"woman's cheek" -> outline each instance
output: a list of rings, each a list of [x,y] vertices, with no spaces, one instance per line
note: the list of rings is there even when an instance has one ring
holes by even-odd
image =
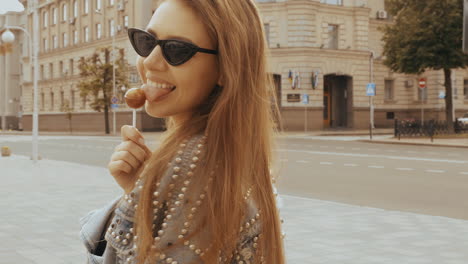
[[[137,69],[137,70],[140,76],[140,79],[144,82],[142,83],[146,83],[146,76],[143,61],[144,59],[138,55],[136,63]]]

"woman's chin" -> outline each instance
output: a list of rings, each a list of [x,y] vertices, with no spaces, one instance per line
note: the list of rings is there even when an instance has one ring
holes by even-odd
[[[148,115],[155,118],[165,118],[170,116],[170,114],[163,111],[160,110],[162,109],[154,109],[157,108],[153,105],[151,105],[155,103],[151,103],[147,101],[145,103],[145,110]]]

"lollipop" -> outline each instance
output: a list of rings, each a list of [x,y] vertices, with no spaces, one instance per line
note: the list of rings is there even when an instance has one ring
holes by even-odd
[[[141,107],[145,104],[146,97],[145,94],[142,89],[138,88],[130,88],[125,94],[125,100],[128,106],[132,108],[137,109]]]
[[[139,88],[131,88],[126,92],[124,97],[126,102],[129,107],[133,108],[132,120],[132,124],[135,128],[136,126],[136,109],[140,108],[141,107],[145,104],[146,96],[143,90]]]

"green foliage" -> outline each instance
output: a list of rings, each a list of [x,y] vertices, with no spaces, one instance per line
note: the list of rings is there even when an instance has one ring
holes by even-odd
[[[82,98],[92,96],[92,101],[90,105],[93,110],[100,112],[109,108],[111,103],[110,100],[113,90],[113,69],[111,57],[111,48],[106,47],[98,50],[89,57],[81,60],[78,66],[80,71],[80,75],[82,78],[78,85],[80,91],[80,95]],[[116,87],[127,86],[128,88],[128,77],[127,79],[128,64],[124,57],[123,50],[120,50],[115,62],[115,82]]]
[[[383,63],[395,72],[410,74],[419,74],[428,69],[438,70],[443,69],[465,68],[468,64],[468,56],[462,52],[463,18],[463,0],[387,0],[386,5],[389,12],[395,16],[395,22],[383,28],[384,34],[383,40],[385,41],[383,54],[386,58]]]

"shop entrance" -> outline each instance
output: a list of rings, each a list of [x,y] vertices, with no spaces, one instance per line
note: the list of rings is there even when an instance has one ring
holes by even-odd
[[[323,128],[351,128],[353,125],[353,115],[352,111],[353,107],[352,102],[353,95],[352,82],[352,77],[343,75],[331,74],[324,76],[323,110]]]

